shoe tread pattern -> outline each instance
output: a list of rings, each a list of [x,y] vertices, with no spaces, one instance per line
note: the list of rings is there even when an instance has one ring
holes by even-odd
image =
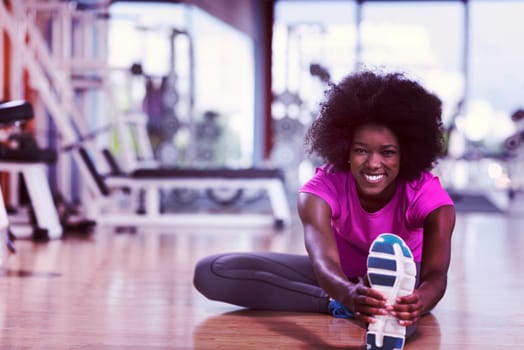
[[[388,296],[388,303],[393,303],[398,296],[411,294],[415,286],[416,274],[416,268],[411,251],[404,241],[398,236],[391,234],[381,234],[371,245],[368,258],[368,277],[371,287],[382,292]],[[367,347],[368,350],[399,350],[403,349],[405,336],[405,327],[401,326],[393,316],[389,315],[383,316],[376,316],[376,322],[369,325],[366,337]]]

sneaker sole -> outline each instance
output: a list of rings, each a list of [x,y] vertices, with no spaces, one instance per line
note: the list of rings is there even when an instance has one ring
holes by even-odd
[[[370,247],[367,263],[368,267],[368,276],[371,287],[381,292],[387,296],[388,304],[394,304],[397,297],[411,294],[414,290],[416,279],[416,268],[411,251],[404,241],[399,237],[395,235],[386,233],[377,237]],[[406,331],[406,327],[400,325],[396,318],[390,315],[380,315],[375,317],[377,321],[375,323],[369,324],[366,336],[367,350],[399,350],[403,349]]]

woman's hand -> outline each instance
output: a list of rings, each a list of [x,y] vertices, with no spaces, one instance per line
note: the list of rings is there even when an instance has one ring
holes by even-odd
[[[412,294],[402,297],[397,297],[396,304],[387,306],[388,312],[393,316],[398,319],[399,324],[403,326],[409,326],[415,324],[420,318],[422,314],[423,310],[423,304],[421,300],[419,292],[415,288],[415,290]]]
[[[343,303],[348,306],[350,310],[352,310],[355,319],[369,323],[373,323],[376,321],[373,315],[386,315],[390,312],[387,308],[387,300],[386,296],[376,290],[369,287],[368,283],[365,282],[361,277],[358,282],[359,283],[354,284],[349,288],[349,292],[346,300],[342,300]]]
[[[418,321],[422,315],[430,311],[442,297],[446,289],[447,281],[447,272],[450,264],[451,248],[451,237],[455,222],[455,211],[453,206],[447,205],[436,209],[428,215],[424,223],[424,235],[422,257],[422,261],[420,273],[420,283],[413,293],[409,295],[397,298],[394,305],[388,306],[387,308],[391,315],[398,319],[400,324],[404,326],[408,326],[412,325]]]

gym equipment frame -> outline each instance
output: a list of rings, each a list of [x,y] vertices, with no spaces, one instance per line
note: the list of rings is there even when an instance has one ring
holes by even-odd
[[[283,180],[283,174],[277,169],[196,169],[182,168],[138,169],[129,174],[116,173],[113,168],[113,173],[108,176],[101,175],[97,170],[95,165],[87,151],[79,147],[78,151],[98,190],[99,198],[108,198],[115,190],[124,189],[133,195],[144,191],[144,205],[142,214],[138,214],[135,207],[131,212],[119,213],[115,205],[104,206],[103,200],[99,200],[94,206],[98,223],[120,226],[151,225],[190,225],[195,223],[214,226],[219,225],[231,225],[235,226],[273,224],[277,229],[290,224],[291,218]],[[160,190],[165,189],[174,189],[177,188],[194,190],[211,189],[227,189],[236,190],[240,188],[252,190],[265,190],[268,195],[272,211],[272,216],[264,214],[251,214],[243,213],[239,214],[179,213],[162,213],[160,206]]]

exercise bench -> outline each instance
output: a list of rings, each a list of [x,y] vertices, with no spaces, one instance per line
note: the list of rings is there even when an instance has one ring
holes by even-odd
[[[35,218],[35,227],[33,231],[33,236],[43,238],[56,239],[62,236],[63,231],[51,192],[46,173],[47,163],[52,159],[52,155],[46,149],[42,152],[19,150],[10,148],[1,144],[0,151],[0,171],[10,173],[11,187],[16,189],[11,196],[16,198],[16,194],[18,175],[22,175],[25,183]],[[0,102],[0,127],[6,127],[21,122],[25,122],[33,118],[33,110],[31,104],[22,100]],[[9,221],[3,196],[1,196],[0,223],[1,227],[9,227]],[[16,237],[16,233],[11,224],[11,230]]]
[[[169,225],[175,225],[179,224],[188,225],[200,224],[205,225],[232,225],[236,226],[249,225],[257,225],[270,222],[278,229],[290,224],[291,217],[284,185],[284,176],[280,169],[251,168],[241,169],[219,168],[208,169],[192,168],[154,168],[140,169],[127,173],[121,171],[108,151],[103,152],[111,171],[106,175],[102,175],[97,169],[86,149],[80,147],[79,152],[99,190],[103,196],[107,197],[116,189],[125,189],[135,193],[144,192],[143,212],[127,214],[105,212],[99,216],[99,223],[104,223],[118,225],[150,225],[154,224]],[[161,208],[161,189],[178,189],[195,190],[222,189],[236,190],[240,189],[255,190],[263,190],[267,193],[272,211],[272,216],[243,213],[236,214],[214,213],[195,214],[177,213],[164,213]]]

